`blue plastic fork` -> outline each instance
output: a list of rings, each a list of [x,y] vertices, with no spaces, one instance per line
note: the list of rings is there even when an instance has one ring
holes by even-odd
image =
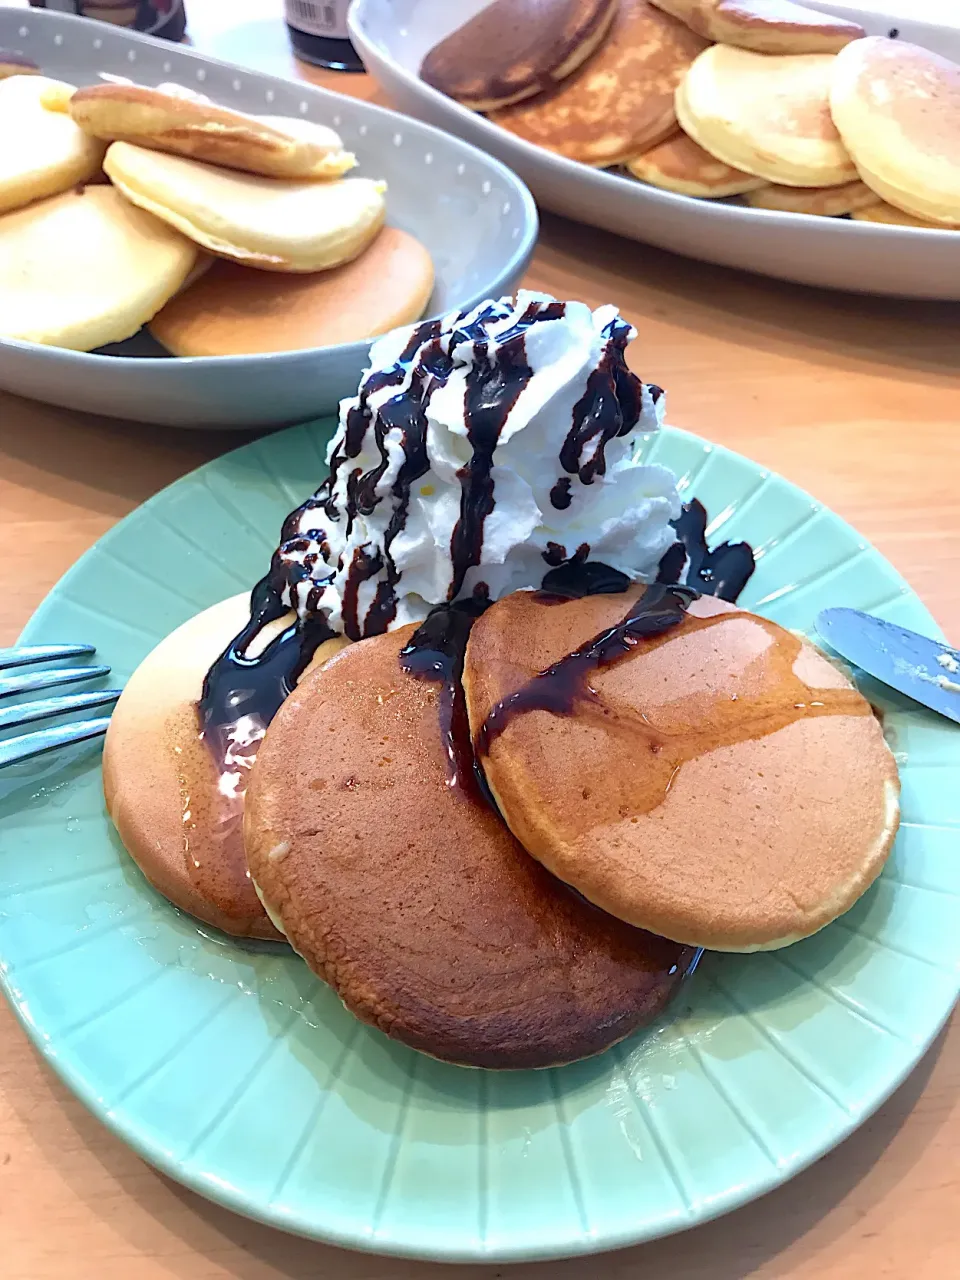
[[[6,706],[6,698],[105,676],[111,668],[101,665],[73,665],[42,668],[9,676],[0,675],[0,732],[45,719],[109,704],[119,696],[120,689],[104,689],[29,700]],[[94,738],[106,732],[110,716],[102,716],[48,727],[0,740],[0,768],[62,747]],[[93,654],[96,647],[83,644],[68,645],[40,645],[0,649],[0,671]]]

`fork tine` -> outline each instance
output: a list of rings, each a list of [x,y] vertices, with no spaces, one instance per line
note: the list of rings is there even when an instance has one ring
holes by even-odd
[[[17,727],[38,720],[74,711],[85,710],[104,705],[118,698],[121,691],[117,689],[106,689],[36,700],[16,704],[5,709],[0,709],[0,730]]]
[[[0,648],[0,669],[10,668],[48,660],[90,655],[95,652],[95,646],[87,644],[52,644],[50,645],[20,646],[11,648]]]
[[[0,698],[22,693],[56,686],[86,679],[91,679],[103,676],[110,672],[109,666],[80,666],[40,670],[20,675],[0,678]]]
[[[110,717],[100,718],[53,727],[24,734],[0,742],[0,768],[64,746],[80,742],[102,735],[106,731]]]

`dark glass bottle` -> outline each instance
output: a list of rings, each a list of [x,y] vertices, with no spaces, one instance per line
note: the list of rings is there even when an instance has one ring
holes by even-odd
[[[349,0],[285,0],[285,15],[292,46],[297,56],[307,62],[334,70],[361,72],[365,69],[349,38],[346,17]]]
[[[107,21],[115,25],[124,26],[158,37],[180,42],[184,37],[186,29],[186,19],[183,0],[59,0],[54,4],[48,4],[46,0],[29,0],[30,6],[38,8],[50,8],[60,12],[71,12],[79,16]]]

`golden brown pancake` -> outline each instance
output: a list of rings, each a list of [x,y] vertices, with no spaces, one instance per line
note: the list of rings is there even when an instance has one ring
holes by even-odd
[[[838,57],[830,93],[830,107],[836,125],[864,181],[887,202],[919,218],[949,226],[960,225],[960,65],[916,45],[877,37],[856,42]]]
[[[107,809],[124,844],[149,881],[178,908],[232,935],[276,939],[281,936],[267,918],[247,872],[242,840],[243,770],[220,772],[206,743],[200,738],[197,704],[208,668],[249,619],[249,596],[243,593],[198,614],[166,637],[144,660],[127,683],[111,719],[104,748],[103,773]],[[313,660],[319,663],[336,650],[337,642],[328,642]],[[262,645],[286,624],[283,620],[264,629]]]
[[[210,356],[293,350],[352,342],[376,336],[421,318],[433,287],[433,266],[427,250],[411,236],[395,228],[384,228],[361,257],[342,267],[310,275],[264,272],[217,259],[201,279],[176,297],[150,322],[151,334],[172,353],[179,356]]]
[[[462,703],[453,701],[450,687],[405,672],[399,658],[417,628],[409,626],[352,645],[314,676],[304,680],[276,715],[262,744],[247,796],[245,835],[250,872],[294,947],[358,1017],[420,1051],[464,1065],[498,1068],[546,1067],[591,1055],[622,1039],[663,1007],[693,960],[693,952],[631,928],[584,903],[525,853],[477,791],[469,765],[454,786],[443,724],[466,724]]]
[[[99,172],[104,154],[103,144],[85,135],[62,108],[74,91],[73,85],[39,75],[18,75],[0,79],[0,213],[14,210],[89,181]]]
[[[587,658],[566,658],[630,615],[658,600],[664,589],[636,587],[625,593],[560,602],[527,591],[499,601],[477,622],[468,647],[464,677],[471,727],[486,777],[508,824],[530,853],[600,907],[636,925],[688,943],[731,952],[781,947],[814,932],[848,909],[878,875],[890,849],[898,820],[898,781],[894,760],[869,705],[845,676],[800,636],[709,596],[697,599],[681,623],[652,637],[625,640],[622,628],[606,646],[620,660],[601,668]]]
[[[944,231],[960,230],[960,227],[953,227],[917,217],[879,199],[878,201],[862,209],[856,211],[850,216],[857,221]]]
[[[646,0],[621,0],[611,31],[602,48],[575,73],[545,94],[492,114],[490,119],[523,139],[567,157],[595,166],[611,166],[644,152],[677,130],[674,91],[695,57],[706,47],[706,43],[677,21],[651,7]]]
[[[353,260],[372,242],[384,223],[384,184],[365,178],[350,177],[331,181],[275,179],[231,170],[117,141],[108,147],[103,166],[115,188],[130,202],[156,215],[210,252],[263,270],[307,273],[332,268]]]
[[[861,181],[854,181],[843,185],[821,188],[801,188],[768,184],[745,195],[745,202],[749,207],[832,217],[843,216],[879,203],[879,197]]]
[[[0,336],[84,352],[131,337],[180,289],[197,264],[198,254],[195,244],[150,214],[132,206],[110,185],[90,185],[45,199],[0,216]]]
[[[676,111],[681,128],[705,149],[728,164],[778,184],[805,187],[822,187],[846,183],[858,177],[856,167],[845,149],[829,112],[829,91],[836,58],[829,55],[769,56],[715,44],[696,59],[676,91]]]
[[[851,41],[864,36],[865,32],[858,24],[824,14],[789,0],[651,0],[658,7],[685,22],[690,28],[712,41],[768,54],[835,53]]]
[[[476,111],[490,111],[523,100],[562,80],[578,68],[602,43],[616,11],[618,0],[496,0],[426,54],[419,73],[426,83]]]
[[[35,62],[21,53],[6,49],[0,49],[0,80],[19,75],[40,75],[40,69]]]
[[[344,151],[340,137],[331,129],[306,121],[267,120],[226,108],[176,86],[149,87],[110,83],[78,89],[68,106],[73,119],[88,134],[107,142],[121,141],[251,173],[284,178],[338,178],[356,163],[354,156]]]
[[[627,167],[631,174],[641,180],[662,189],[693,197],[708,198],[720,198],[754,191],[768,185],[765,180],[726,164],[711,155],[685,134],[680,132],[646,152],[627,161]]]

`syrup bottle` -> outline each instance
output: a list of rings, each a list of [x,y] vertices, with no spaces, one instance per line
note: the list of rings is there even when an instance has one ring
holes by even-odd
[[[363,72],[363,65],[350,40],[346,22],[349,0],[285,0],[285,16],[292,45],[297,57],[312,64],[339,71]]]

